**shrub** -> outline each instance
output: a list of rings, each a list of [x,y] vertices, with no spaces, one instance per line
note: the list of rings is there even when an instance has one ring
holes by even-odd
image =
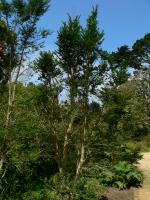
[[[53,193],[55,196],[56,194],[59,198],[58,199],[62,199],[67,200],[71,199],[76,200],[92,200],[90,199],[100,200],[102,197],[103,192],[105,191],[105,187],[104,186],[100,181],[99,179],[94,178],[80,177],[80,178],[76,180],[70,174],[64,173],[60,173],[62,174],[57,174],[51,178],[49,187],[51,191],[51,197]],[[53,197],[49,198],[52,199],[52,198]],[[56,197],[55,198],[57,199]]]
[[[143,180],[143,178],[140,172],[139,172],[133,167],[134,166],[125,161],[122,161],[120,162],[114,166],[113,170],[112,170],[114,174],[114,185],[118,187],[119,189],[130,188],[131,186],[135,186],[135,187],[141,184]]]
[[[121,161],[113,167],[112,171],[108,171],[103,173],[101,177],[101,182],[107,186],[114,186],[120,189],[126,189],[132,187],[132,186],[135,187],[139,186],[142,182],[143,181],[143,177],[140,172],[139,172],[129,163],[125,161]]]

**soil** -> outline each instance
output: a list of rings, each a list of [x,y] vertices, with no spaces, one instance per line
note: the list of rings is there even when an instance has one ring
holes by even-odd
[[[112,188],[110,189],[109,190],[107,195],[107,199],[110,200],[134,200],[134,193],[133,189],[128,190],[124,190],[120,191],[114,188]]]
[[[107,196],[108,200],[150,200],[150,153],[143,153],[143,159],[141,160],[137,166],[139,170],[143,173],[144,179],[144,181],[142,187],[138,188],[130,189],[131,190],[118,191],[117,189],[113,188],[109,189]]]

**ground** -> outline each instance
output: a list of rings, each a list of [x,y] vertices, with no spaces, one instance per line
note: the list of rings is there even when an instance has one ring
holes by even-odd
[[[138,166],[137,166],[139,170],[143,173],[144,179],[144,180],[143,184],[141,188],[132,189],[123,191],[119,191],[115,189],[111,188],[108,193],[107,196],[109,200],[150,200],[150,153],[143,153],[143,159],[139,162]]]

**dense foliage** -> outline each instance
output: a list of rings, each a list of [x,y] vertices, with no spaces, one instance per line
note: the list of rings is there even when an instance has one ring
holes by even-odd
[[[25,0],[17,0],[7,1],[3,0],[0,4],[0,42],[2,49],[0,56],[0,87],[1,91],[0,102],[0,199],[37,200],[81,200],[102,199],[104,191],[109,187],[113,186],[123,189],[142,184],[143,177],[133,165],[141,158],[139,146],[129,145],[149,136],[150,132],[150,73],[149,69],[150,49],[149,33],[142,39],[135,42],[131,48],[124,46],[111,53],[104,51],[101,46],[104,34],[99,28],[97,19],[98,7],[94,7],[86,22],[86,26],[81,25],[79,15],[73,19],[70,15],[68,21],[63,23],[58,33],[57,42],[57,50],[53,52],[41,52],[38,59],[29,64],[25,61],[34,51],[39,50],[41,40],[47,36],[48,32],[37,28],[38,21],[48,9],[49,1]],[[25,69],[30,72],[31,66],[35,76],[39,78],[38,84],[25,82],[19,79]]]

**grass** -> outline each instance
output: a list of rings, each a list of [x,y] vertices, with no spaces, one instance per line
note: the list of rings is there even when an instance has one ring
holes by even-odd
[[[140,147],[142,153],[149,152],[150,152],[150,136],[145,136],[142,140],[138,141],[131,141],[127,143],[127,147],[128,146],[132,148]]]

